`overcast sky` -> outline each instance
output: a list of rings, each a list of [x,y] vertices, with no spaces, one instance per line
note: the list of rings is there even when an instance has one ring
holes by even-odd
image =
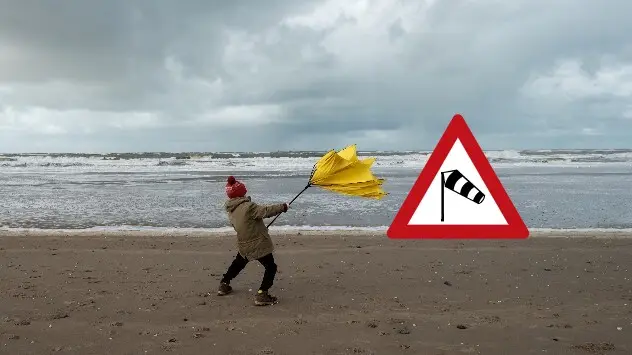
[[[334,0],[330,1],[294,0],[239,1],[197,0],[0,0],[0,152],[236,151],[262,151],[308,149],[326,150],[357,142],[360,150],[432,149],[455,112],[462,113],[484,149],[561,148],[632,148],[632,0]]]

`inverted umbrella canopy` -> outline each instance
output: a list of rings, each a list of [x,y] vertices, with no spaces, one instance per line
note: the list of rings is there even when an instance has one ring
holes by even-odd
[[[387,194],[382,190],[381,186],[384,180],[376,178],[371,171],[371,167],[375,160],[374,158],[370,158],[361,160],[357,157],[356,146],[352,145],[337,153],[331,152],[326,155],[317,163],[315,172],[310,180],[311,185],[320,187],[327,190],[347,195],[351,195],[369,198],[380,199]]]
[[[290,204],[311,186],[317,186],[323,189],[345,195],[354,196],[365,198],[380,199],[387,195],[382,188],[385,179],[376,178],[370,170],[376,158],[358,159],[356,145],[347,146],[347,147],[338,152],[331,150],[318,160],[313,169],[307,186],[290,201]],[[278,218],[278,214],[270,223],[268,227]]]

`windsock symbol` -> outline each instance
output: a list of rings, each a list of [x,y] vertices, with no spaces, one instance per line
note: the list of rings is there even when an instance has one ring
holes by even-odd
[[[442,172],[445,178],[445,187],[474,202],[478,204],[482,203],[485,197],[484,193],[483,193],[461,173],[457,170],[452,170],[450,171]]]
[[[462,173],[455,169],[447,171],[441,172],[442,187],[441,194],[441,221],[444,221],[445,208],[444,205],[444,187],[460,195],[477,204],[481,204],[485,198],[485,194],[466,178]]]

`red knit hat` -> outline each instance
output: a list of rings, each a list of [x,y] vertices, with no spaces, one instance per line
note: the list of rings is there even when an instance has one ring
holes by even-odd
[[[247,191],[246,186],[242,183],[236,180],[233,176],[229,176],[227,180],[226,188],[226,193],[229,199],[239,197],[243,197],[246,195]]]

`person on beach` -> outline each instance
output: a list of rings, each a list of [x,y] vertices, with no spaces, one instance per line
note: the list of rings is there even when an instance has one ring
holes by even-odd
[[[245,267],[249,261],[258,260],[265,268],[263,279],[255,297],[255,305],[262,306],[271,305],[277,302],[277,298],[269,294],[269,290],[273,284],[277,269],[273,254],[274,246],[263,220],[287,211],[289,207],[288,203],[267,205],[262,205],[252,202],[250,196],[246,196],[247,192],[246,186],[232,176],[227,178],[226,192],[228,199],[224,205],[230,222],[237,234],[237,244],[238,252],[222,279],[218,291],[218,295],[222,296],[232,292],[231,282]]]

